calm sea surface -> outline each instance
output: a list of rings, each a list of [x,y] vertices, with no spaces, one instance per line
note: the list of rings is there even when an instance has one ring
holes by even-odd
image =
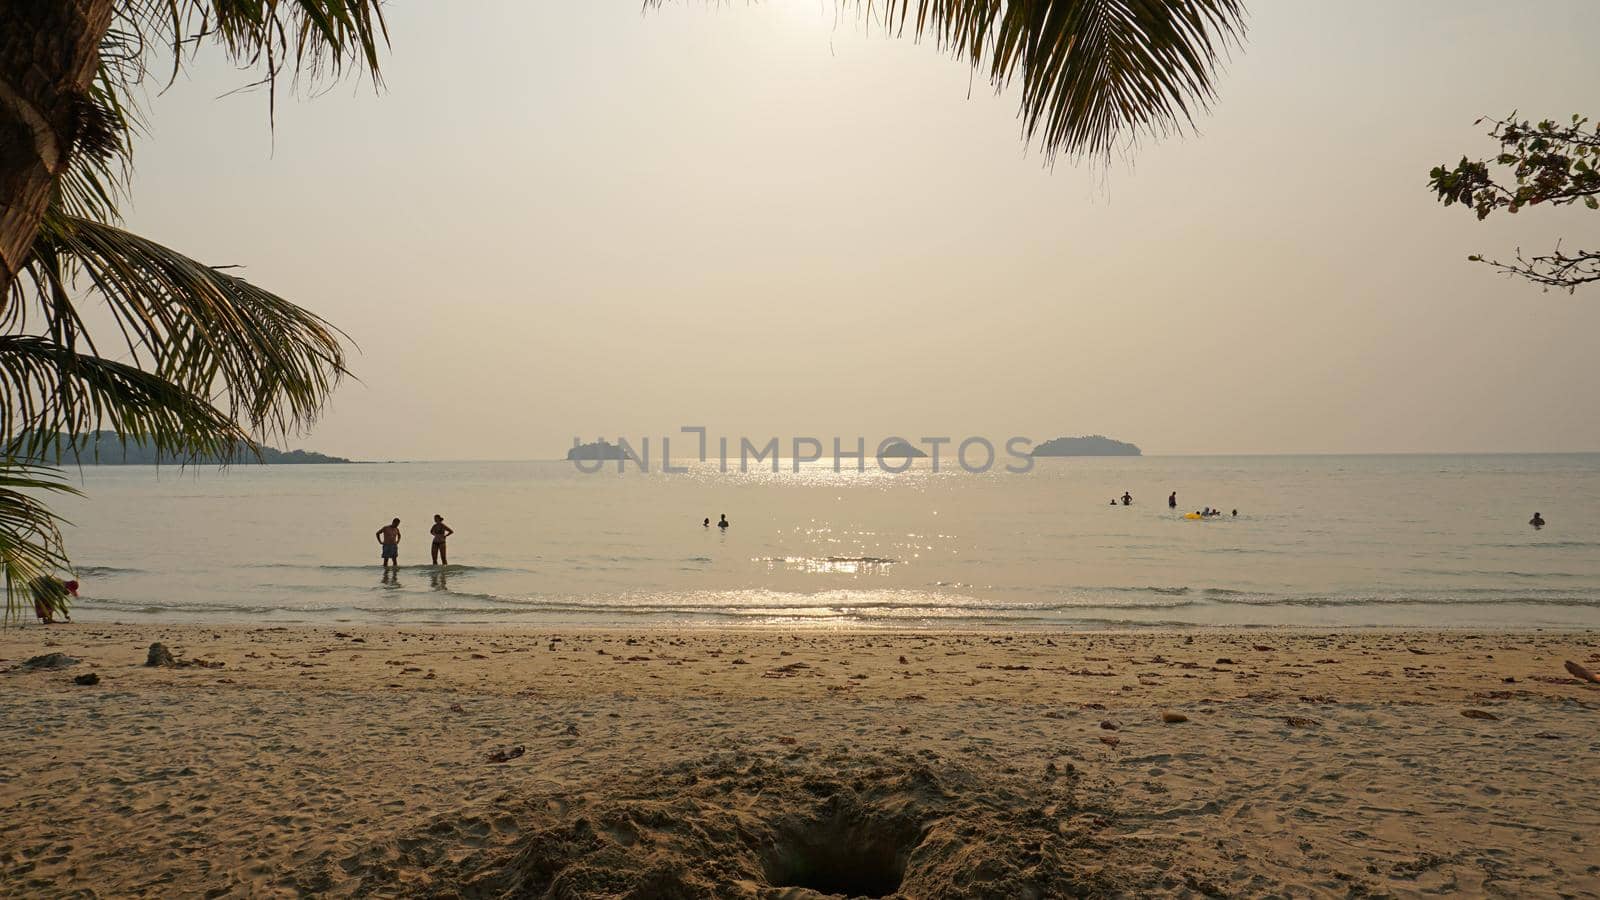
[[[1027,475],[931,471],[835,473],[829,461],[780,472],[582,473],[566,462],[237,467],[223,471],[94,466],[79,470],[87,497],[60,503],[83,586],[81,620],[554,624],[669,624],[952,627],[1108,627],[1266,624],[1598,627],[1600,615],[1600,454],[1532,456],[1163,457],[1044,459]],[[382,578],[373,532],[395,515],[404,521],[399,575]],[[444,571],[426,566],[431,515],[438,511],[456,531]],[[1186,521],[1165,505],[1176,489],[1181,513],[1209,505],[1240,511],[1236,519]],[[726,533],[699,524],[724,512],[733,524]],[[1126,489],[1136,497],[1131,508],[1107,504]],[[1536,509],[1550,522],[1541,532],[1525,524]]]

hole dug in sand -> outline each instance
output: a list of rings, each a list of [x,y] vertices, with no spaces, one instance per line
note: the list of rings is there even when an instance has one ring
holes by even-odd
[[[774,845],[760,854],[767,881],[773,887],[804,887],[825,896],[887,898],[900,890],[909,856],[922,839],[923,829],[918,822],[869,809],[836,809],[826,818],[779,828]]]
[[[929,756],[842,750],[797,758],[725,752],[594,781],[559,793],[501,798],[495,814],[517,823],[502,839],[467,844],[449,813],[413,833],[415,840],[363,848],[344,860],[332,858],[305,866],[290,882],[294,887],[352,895],[391,894],[461,898],[542,897],[566,900],[788,900],[809,897],[939,900],[1018,900],[1142,893],[1161,869],[1149,843],[1126,854],[1097,838],[1108,804],[1104,789],[1081,783],[1079,774],[1057,776],[977,770]],[[1086,794],[1098,812],[1081,814]]]

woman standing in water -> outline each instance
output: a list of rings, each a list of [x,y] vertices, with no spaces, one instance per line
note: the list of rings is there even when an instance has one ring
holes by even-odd
[[[431,552],[432,564],[437,565],[448,565],[446,539],[455,532],[445,524],[441,515],[436,514],[430,532],[432,536]]]

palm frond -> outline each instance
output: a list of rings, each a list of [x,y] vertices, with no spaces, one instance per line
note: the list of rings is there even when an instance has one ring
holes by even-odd
[[[146,370],[187,394],[209,399],[227,418],[264,437],[300,432],[315,421],[327,398],[347,373],[343,334],[320,317],[219,267],[207,266],[155,242],[108,224],[62,214],[48,216],[29,263],[33,291],[51,328],[74,338],[88,335],[70,298],[79,286],[102,298],[118,327],[132,367]]]
[[[1159,136],[1193,124],[1194,115],[1213,100],[1215,71],[1226,48],[1243,37],[1244,24],[1242,0],[889,0],[882,18],[886,28],[901,32],[909,23],[918,37],[931,36],[940,46],[988,75],[997,90],[1019,80],[1022,88],[1021,113],[1028,140],[1037,140],[1046,152],[1109,156],[1123,137],[1145,133]]]
[[[0,576],[5,596],[4,622],[10,624],[31,601],[35,581],[69,565],[63,546],[59,520],[40,499],[39,495],[80,493],[63,480],[59,471],[33,461],[0,457]]]
[[[1143,134],[1161,136],[1188,128],[1214,97],[1216,72],[1227,49],[1242,41],[1245,30],[1243,0],[871,0],[838,0],[895,35],[910,29],[915,39],[929,39],[988,78],[997,91],[1019,81],[1022,93],[1020,113],[1027,141],[1036,142],[1047,153],[1108,158],[1122,142]],[[659,6],[666,0],[646,0],[647,5]]]
[[[236,424],[202,397],[191,393],[158,376],[126,364],[80,353],[46,338],[26,335],[0,335],[0,433],[11,438],[5,451],[14,456],[42,459],[63,459],[74,455],[80,444],[92,440],[91,432],[109,428],[124,441],[139,441],[169,455],[229,459],[252,446],[248,437]]]
[[[131,179],[133,139],[144,129],[140,108],[122,86],[123,71],[131,65],[126,55],[135,51],[119,49],[127,37],[114,32],[102,42],[100,63],[81,108],[87,139],[80,138],[67,171],[57,181],[51,207],[69,215],[109,222],[120,221],[120,205]]]
[[[368,75],[376,86],[381,84],[380,55],[388,39],[381,0],[124,0],[119,6],[117,31],[131,37],[133,44],[169,55],[173,80],[188,57],[207,41],[220,44],[234,64],[262,72],[259,83],[269,86],[269,111],[275,107],[278,79],[286,71],[313,81],[342,78],[349,71]],[[143,78],[144,70],[141,65],[132,82]]]

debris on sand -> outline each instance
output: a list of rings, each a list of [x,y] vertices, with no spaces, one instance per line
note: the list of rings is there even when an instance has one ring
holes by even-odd
[[[1495,714],[1485,710],[1471,708],[1461,710],[1461,715],[1469,718],[1485,720],[1497,720],[1501,717]]]
[[[23,671],[52,670],[65,668],[77,664],[80,660],[58,652],[54,652],[33,657],[20,664],[17,668]]]
[[[487,760],[491,762],[502,763],[518,758],[524,755],[526,751],[524,745],[517,745],[509,748],[497,749],[486,754]]]
[[[1162,711],[1161,716],[1162,722],[1170,724],[1183,723],[1189,721],[1188,717],[1185,714],[1173,711]]]
[[[177,659],[164,644],[157,642],[150,645],[144,665],[148,667],[158,667],[181,668],[193,667],[208,668],[220,668],[224,666],[224,662],[195,659]]]
[[[90,686],[97,685],[100,680],[98,674],[90,672],[75,677],[73,680],[76,685],[85,686]]]
[[[1590,670],[1578,663],[1570,660],[1565,662],[1565,669],[1574,676],[1586,682],[1600,684],[1600,677]]]

